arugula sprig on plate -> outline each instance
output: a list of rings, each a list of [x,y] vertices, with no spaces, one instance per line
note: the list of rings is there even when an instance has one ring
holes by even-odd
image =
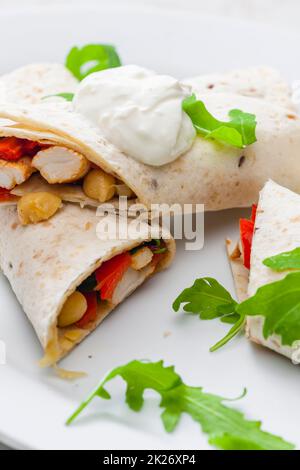
[[[228,291],[216,280],[207,276],[206,278],[197,279],[192,287],[185,289],[177,298],[173,304],[174,311],[178,312],[182,304],[184,304],[183,308],[186,313],[197,314],[204,320],[212,320],[218,318],[224,323],[233,324],[233,326],[225,337],[209,349],[212,353],[226,344],[243,329],[245,322],[245,316],[237,312],[238,303],[232,297]]]
[[[96,397],[108,400],[112,398],[104,386],[119,375],[127,384],[126,402],[130,409],[136,412],[140,411],[144,404],[144,392],[149,389],[155,391],[161,396],[160,407],[162,411],[161,418],[166,431],[171,432],[175,430],[183,413],[187,414],[201,426],[203,432],[208,435],[210,444],[218,448],[228,450],[292,450],[295,446],[279,437],[262,431],[260,422],[246,420],[241,412],[225,405],[224,402],[231,401],[219,396],[207,393],[200,387],[194,387],[186,385],[175,371],[174,367],[166,367],[163,362],[146,362],[134,360],[125,365],[118,367],[111,371],[86,400],[82,403],[68,420],[67,425],[71,424],[90,403]],[[240,399],[247,393],[244,391]]]
[[[218,318],[225,323],[232,323],[233,325],[228,334],[209,350],[215,351],[226,344],[239,333],[243,330],[247,316],[260,316],[264,317],[264,324],[263,333],[265,340],[274,334],[281,336],[282,345],[293,347],[294,343],[300,340],[300,272],[295,272],[289,274],[282,280],[265,285],[259,288],[254,296],[239,304],[232,299],[231,296],[216,280],[209,278],[198,279],[193,286],[183,291],[174,302],[173,309],[177,312],[184,303],[184,311],[191,314],[199,314],[201,319],[209,320]]]
[[[188,115],[192,121],[196,131],[207,139],[212,139],[231,146],[239,148],[244,148],[256,142],[256,126],[257,124],[255,115],[236,109],[230,110],[229,115],[230,121],[226,122],[220,121],[212,116],[207,109],[203,101],[197,100],[194,94],[184,100],[182,105],[183,109]]]

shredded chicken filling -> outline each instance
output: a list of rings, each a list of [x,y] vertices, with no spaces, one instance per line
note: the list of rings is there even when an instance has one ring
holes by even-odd
[[[88,159],[83,155],[69,148],[57,145],[45,145],[25,139],[21,139],[13,137],[5,137],[0,139],[0,189],[12,192],[12,199],[15,188],[29,180],[33,173],[39,172],[45,182],[56,186],[74,183],[81,186],[84,194],[87,198],[103,203],[120,196],[134,197],[134,194],[128,186],[100,168],[90,163]],[[58,194],[63,200],[63,195]]]

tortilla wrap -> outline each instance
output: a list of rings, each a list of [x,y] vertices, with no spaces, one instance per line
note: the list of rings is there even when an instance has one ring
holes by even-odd
[[[262,100],[232,94],[212,93],[201,97],[212,114],[221,119],[228,119],[228,112],[234,107],[257,115],[257,142],[243,150],[223,145],[197,137],[190,151],[171,163],[160,167],[155,167],[143,164],[123,153],[101,136],[99,130],[95,128],[82,116],[74,112],[63,104],[55,103],[39,105],[25,106],[12,105],[0,106],[0,118],[11,120],[0,128],[0,136],[15,136],[68,147],[82,154],[93,163],[119,179],[131,189],[141,203],[150,208],[151,204],[205,204],[205,210],[218,210],[235,207],[247,207],[257,200],[259,192],[269,177],[296,191],[300,191],[299,167],[300,135],[300,119],[293,113],[289,112],[284,108],[275,106]]]
[[[291,86],[283,79],[278,71],[269,67],[251,67],[249,68],[235,70],[225,73],[202,75],[184,80],[184,83],[191,85],[194,89],[196,94],[204,94],[208,92],[213,92],[232,93],[262,99],[271,103],[293,109],[294,105],[291,98]],[[42,100],[47,96],[62,93],[75,93],[78,81],[63,64],[55,63],[36,63],[21,67],[0,77],[0,100],[5,102],[34,104]]]
[[[14,136],[36,141],[46,145],[58,145],[81,152],[91,161],[129,186],[140,201],[149,208],[151,204],[198,203],[206,205],[206,210],[218,210],[233,207],[242,207],[250,205],[257,195],[267,178],[271,177],[295,190],[300,189],[295,173],[296,159],[293,155],[298,151],[299,141],[295,142],[295,135],[299,134],[299,122],[291,124],[295,114],[288,114],[281,108],[276,108],[270,103],[265,111],[262,100],[284,104],[283,96],[287,103],[290,99],[290,90],[275,70],[264,68],[255,68],[238,71],[220,76],[219,84],[215,83],[214,91],[201,97],[216,116],[227,120],[228,111],[234,107],[256,113],[259,119],[258,132],[259,142],[242,151],[197,138],[191,150],[174,162],[159,168],[155,168],[138,162],[118,150],[99,135],[99,130],[93,128],[87,120],[72,111],[72,105],[61,98],[40,99],[46,96],[61,92],[74,92],[78,82],[62,64],[35,64],[20,69],[0,78],[0,85],[6,89],[6,101],[17,102],[19,106],[0,105],[0,116],[4,117],[0,130],[0,136]],[[21,196],[27,192],[45,191],[54,192],[64,200],[70,202],[78,202],[82,205],[96,206],[98,202],[87,197],[79,186],[75,187],[66,184],[50,185],[43,179],[33,175],[26,183],[12,190],[13,195]],[[283,148],[294,149],[289,172],[282,170]],[[207,92],[206,86],[198,86],[199,93]],[[245,98],[238,94],[253,96],[260,99]],[[30,107],[26,105],[39,102],[39,106]],[[136,197],[129,201],[129,205],[136,203]],[[269,164],[269,156],[272,148],[272,163]],[[118,201],[116,197],[112,202],[116,208]],[[225,192],[220,182],[221,178],[226,188]],[[16,204],[15,199],[4,204]],[[202,77],[202,82],[207,83],[208,78]],[[279,141],[273,146],[274,138]],[[221,91],[237,93],[232,95]],[[277,123],[282,120],[279,130]],[[274,159],[273,150],[277,152]]]
[[[238,297],[240,301],[246,300],[242,293],[247,292],[247,297],[252,297],[261,286],[284,279],[290,271],[277,272],[264,265],[263,261],[267,258],[281,253],[290,251],[300,246],[300,196],[270,180],[261,192],[257,212],[251,254],[251,265],[250,272],[243,266],[242,257],[238,259],[231,255],[231,263]],[[264,318],[260,316],[247,318],[246,332],[249,339],[273,350],[287,357],[292,358],[294,362],[299,362],[299,344],[292,347],[281,345],[281,338],[277,335],[273,335],[266,340],[263,335]],[[240,271],[235,270],[238,264]]]
[[[196,94],[200,95],[208,92],[215,93],[234,93],[249,97],[261,99],[275,105],[282,106],[294,111],[295,106],[292,100],[292,91],[290,85],[283,79],[278,71],[269,67],[253,67],[249,68],[236,70],[225,73],[202,75],[185,80],[185,83],[191,86]]]
[[[80,209],[78,205],[67,204],[49,221],[24,227],[20,224],[15,207],[0,207],[1,228],[0,233],[0,266],[36,332],[46,355],[42,363],[43,366],[55,363],[68,353],[102,322],[108,314],[150,276],[169,265],[175,255],[175,242],[166,230],[158,228],[160,236],[165,240],[167,251],[157,265],[150,263],[139,272],[129,267],[117,287],[111,301],[99,301],[96,321],[89,322],[83,329],[74,325],[64,328],[57,328],[57,319],[66,300],[76,289],[87,278],[106,261],[119,254],[132,249],[152,238],[147,224],[142,222],[136,235],[129,233],[127,240],[110,240],[104,224],[111,224],[114,220],[112,215],[99,217],[93,209]],[[128,221],[124,216],[118,220],[120,230],[124,230]]]
[[[48,63],[38,63],[19,68],[12,72],[1,76],[0,79],[0,102],[7,102],[25,104],[33,104],[39,102],[48,96],[67,92],[74,93],[78,82],[72,74],[62,64]]]

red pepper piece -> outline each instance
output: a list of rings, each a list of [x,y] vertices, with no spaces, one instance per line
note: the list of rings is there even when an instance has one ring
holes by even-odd
[[[97,269],[95,273],[96,279],[98,284],[96,289],[100,291],[100,295],[102,300],[111,300],[114,290],[126,271],[129,267],[131,263],[131,255],[127,252],[116,256],[113,258],[105,262]]]
[[[240,238],[242,246],[244,261],[244,266],[248,269],[250,269],[251,253],[253,236],[254,232],[256,217],[257,209],[257,204],[252,206],[251,220],[245,219],[240,219]]]
[[[79,328],[83,328],[90,322],[96,319],[97,311],[97,293],[95,292],[89,292],[82,294],[85,296],[87,303],[87,309],[83,317],[77,322],[76,321],[76,326]]]
[[[15,198],[14,197],[14,196],[10,194],[10,191],[4,188],[1,188],[0,186],[0,202],[3,202],[8,201]]]
[[[242,219],[240,221],[240,235],[243,252],[244,262],[244,266],[248,269],[250,269],[251,250],[254,228],[254,224],[252,220]]]
[[[15,137],[7,137],[0,139],[0,158],[9,161],[16,161],[22,157],[23,155],[23,151],[22,140]]]
[[[41,148],[40,144],[37,142],[32,141],[24,139],[22,143],[23,147],[23,156],[34,156]]]
[[[251,219],[253,222],[254,224],[256,220],[257,209],[257,205],[253,204],[252,207]]]
[[[158,265],[160,261],[164,258],[165,254],[163,253],[157,253],[159,254],[154,254],[151,262],[153,264],[151,265],[157,266],[157,263]]]
[[[0,159],[8,161],[16,161],[25,156],[33,156],[40,150],[41,146],[36,142],[31,141],[26,139],[21,139],[14,137],[6,137],[0,139]]]

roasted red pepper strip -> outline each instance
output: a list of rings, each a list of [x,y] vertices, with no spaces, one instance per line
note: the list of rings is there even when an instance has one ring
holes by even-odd
[[[253,204],[252,207],[251,219],[255,224],[256,219],[257,207],[257,205]]]
[[[98,284],[96,289],[100,291],[100,295],[102,300],[111,300],[114,290],[126,271],[129,267],[131,263],[131,255],[127,252],[116,256],[113,258],[103,263],[103,265],[95,271],[96,279]]]
[[[23,154],[23,148],[21,139],[19,139],[15,137],[8,137],[0,139],[0,158],[6,160],[15,161],[21,158]]]
[[[257,206],[253,204],[252,209],[251,220],[245,219],[240,219],[240,237],[242,246],[244,261],[244,266],[248,269],[250,269],[251,253],[252,243],[254,231],[256,216]]]
[[[82,294],[86,297],[87,302],[87,308],[86,312],[82,318],[77,322],[76,321],[76,326],[79,328],[83,328],[90,322],[96,319],[97,311],[97,293],[95,292],[90,292]]]
[[[36,142],[24,139],[23,141],[22,139],[23,151],[23,156],[34,156],[42,147],[40,144]],[[44,148],[44,145],[43,147]]]
[[[6,137],[1,139],[0,140],[0,159],[8,161],[16,161],[25,156],[32,156],[41,148],[39,144],[35,142],[25,139],[21,139],[14,137]]]
[[[4,188],[1,188],[0,186],[0,202],[3,202],[8,201],[15,198],[14,197],[14,196],[10,194],[10,191]]]
[[[158,254],[154,254],[151,262],[153,264],[151,265],[157,266],[164,257],[165,256],[164,253],[156,253]]]
[[[254,223],[250,220],[245,219],[241,219],[240,222],[240,235],[243,253],[244,261],[244,266],[248,269],[250,269],[251,249],[253,235],[254,227]]]

